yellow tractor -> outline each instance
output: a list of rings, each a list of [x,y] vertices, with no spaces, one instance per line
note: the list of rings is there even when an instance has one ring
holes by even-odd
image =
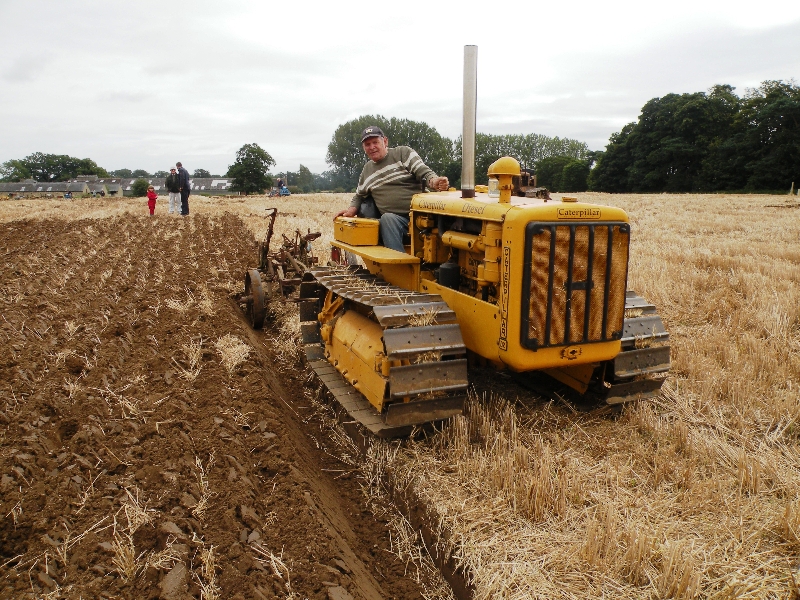
[[[670,366],[668,335],[654,307],[626,288],[631,228],[626,212],[618,208],[581,203],[574,198],[520,193],[520,165],[514,158],[502,157],[489,167],[489,187],[474,186],[474,46],[467,46],[465,68],[464,168],[461,191],[421,193],[412,197],[407,251],[400,252],[378,245],[378,221],[341,217],[335,221],[334,248],[360,257],[364,267],[314,266],[304,272],[299,291],[301,328],[308,362],[344,409],[377,437],[405,436],[414,426],[462,413],[471,365],[489,365],[516,373],[540,372],[577,392],[613,404],[656,395]]]

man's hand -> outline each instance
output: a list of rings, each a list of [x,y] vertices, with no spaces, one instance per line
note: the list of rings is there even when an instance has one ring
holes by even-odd
[[[449,187],[449,182],[448,178],[444,176],[434,177],[427,181],[427,186],[430,190],[435,191],[447,191]]]
[[[334,220],[340,216],[349,217],[355,217],[357,213],[357,208],[351,206],[346,209],[339,212],[334,216]]]

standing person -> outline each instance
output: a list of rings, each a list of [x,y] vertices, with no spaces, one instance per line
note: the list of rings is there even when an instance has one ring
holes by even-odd
[[[166,177],[165,186],[169,193],[169,213],[181,213],[181,208],[180,181],[175,167],[170,169],[170,174]]]
[[[336,216],[374,218],[380,220],[379,230],[384,246],[401,252],[405,251],[402,241],[404,233],[408,233],[409,215],[412,196],[420,191],[421,185],[433,191],[446,191],[449,186],[448,178],[436,175],[409,146],[388,147],[388,138],[378,126],[370,126],[363,130],[361,140],[363,149],[370,161],[363,167],[356,192],[349,208],[339,212]]]
[[[156,200],[158,196],[155,191],[154,186],[150,185],[147,190],[148,205],[150,216],[153,216],[156,205]]]
[[[179,180],[179,184],[181,199],[181,215],[185,216],[189,214],[189,196],[191,191],[188,171],[182,167],[182,162],[177,162],[176,164]]]

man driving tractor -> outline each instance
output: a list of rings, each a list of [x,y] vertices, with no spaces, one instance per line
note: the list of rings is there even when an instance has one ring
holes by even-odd
[[[369,126],[362,131],[361,144],[369,160],[362,169],[356,192],[349,208],[341,211],[334,216],[371,218],[380,220],[380,235],[384,246],[403,253],[403,235],[408,232],[411,201],[413,195],[420,192],[420,184],[432,191],[446,191],[449,187],[448,177],[436,175],[412,148],[405,146],[389,148],[388,138],[378,126]]]

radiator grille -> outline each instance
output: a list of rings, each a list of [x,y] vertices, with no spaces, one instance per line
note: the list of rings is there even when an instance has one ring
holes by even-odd
[[[521,342],[524,347],[535,349],[541,347],[605,341],[620,339],[623,326],[627,272],[630,225],[623,223],[574,223],[570,224],[530,223],[526,231],[526,264],[523,297]]]

